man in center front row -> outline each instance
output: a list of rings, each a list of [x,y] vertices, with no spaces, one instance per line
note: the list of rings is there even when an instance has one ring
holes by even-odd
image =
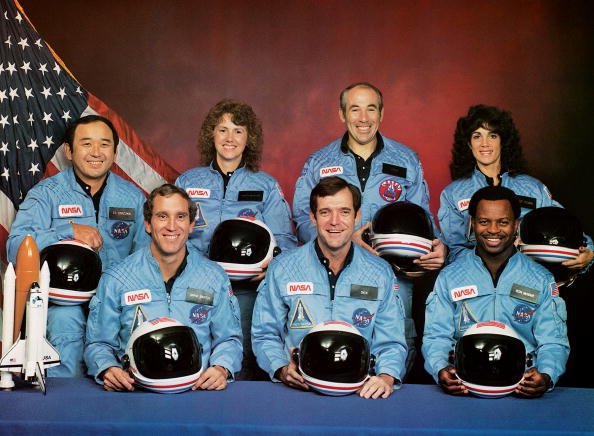
[[[90,312],[87,324],[87,338],[84,356],[89,373],[109,391],[133,391],[133,380],[129,373],[122,368],[121,359],[129,338],[136,308],[140,303],[148,319],[167,316],[193,328],[202,347],[202,361],[208,365],[192,389],[220,390],[225,388],[233,373],[240,370],[242,357],[242,338],[237,299],[233,294],[226,274],[217,264],[205,258],[190,245],[186,244],[196,216],[196,206],[184,190],[173,185],[166,184],[152,191],[144,206],[145,228],[151,239],[150,246],[135,253],[104,271],[97,290],[90,304]]]
[[[479,322],[498,321],[512,326],[524,343],[527,352],[534,356],[534,366],[526,371],[523,379],[515,391],[516,395],[530,398],[539,397],[552,388],[564,371],[569,353],[566,322],[567,315],[564,301],[560,296],[552,274],[546,269],[518,251],[514,246],[520,217],[520,202],[512,190],[501,186],[489,186],[478,190],[470,199],[469,212],[477,243],[475,250],[468,250],[440,272],[433,291],[428,297],[426,305],[426,317],[422,351],[425,359],[425,367],[445,392],[456,395],[469,392],[456,375],[456,369],[449,362],[448,358],[457,341],[469,327]]]
[[[299,346],[301,339],[318,323],[331,320],[345,321],[355,326],[370,343],[371,351],[376,357],[375,374],[361,388],[359,395],[365,398],[387,398],[400,383],[404,375],[407,350],[404,334],[404,311],[396,287],[396,279],[389,264],[352,242],[352,235],[360,216],[361,196],[358,188],[338,177],[332,176],[323,179],[315,186],[310,195],[310,217],[317,231],[317,238],[294,250],[282,254],[271,262],[264,280],[259,287],[252,322],[252,344],[258,363],[270,376],[273,381],[280,381],[294,388],[309,389],[296,365],[290,358],[291,349]]]

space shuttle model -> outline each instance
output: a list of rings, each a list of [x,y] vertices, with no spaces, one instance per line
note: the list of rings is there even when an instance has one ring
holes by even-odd
[[[45,395],[45,369],[60,364],[59,354],[46,338],[47,314],[48,307],[50,272],[46,262],[40,270],[39,251],[32,237],[28,234],[18,248],[16,260],[16,270],[10,262],[4,276],[4,292],[2,334],[2,356],[0,360],[0,389],[10,389],[15,386],[12,377],[12,372],[20,372],[24,381],[37,383]],[[21,334],[21,325],[24,316],[26,324],[24,338]]]

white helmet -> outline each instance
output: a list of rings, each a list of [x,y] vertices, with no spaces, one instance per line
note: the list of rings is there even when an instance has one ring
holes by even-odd
[[[202,372],[201,356],[202,348],[192,328],[184,325],[173,319],[165,317],[160,317],[143,323],[134,330],[129,339],[123,358],[124,368],[130,370],[136,384],[148,390],[160,393],[178,393],[190,389],[198,379]]]
[[[480,397],[497,398],[512,394],[522,380],[526,368],[527,358],[525,345],[515,330],[508,325],[495,321],[477,323],[471,326],[458,341],[455,348],[454,363],[457,372],[456,374],[468,391]]]
[[[306,384],[315,390],[326,395],[339,396],[351,394],[361,388],[369,377],[369,373],[374,364],[374,358],[370,353],[370,347],[368,342],[355,327],[346,322],[333,320],[320,323],[310,330],[302,339],[298,349],[293,351],[293,357],[297,362]]]
[[[236,281],[248,279],[258,275],[264,271],[263,266],[267,264],[274,256],[280,252],[274,236],[266,224],[259,220],[248,216],[242,216],[223,221],[215,228],[210,241],[208,258],[219,264],[225,271],[231,281]]]
[[[47,262],[50,273],[49,301],[58,305],[79,305],[87,303],[94,296],[102,271],[102,263],[98,254],[89,245],[77,240],[62,240],[46,247],[40,253],[40,264]]]

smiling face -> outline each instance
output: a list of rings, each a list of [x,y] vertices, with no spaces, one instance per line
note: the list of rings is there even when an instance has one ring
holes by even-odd
[[[477,245],[477,249],[481,257],[495,257],[501,254],[505,256],[511,252],[516,236],[519,221],[515,219],[512,207],[508,200],[482,200],[477,204],[476,217],[472,219],[472,223],[476,237]]]
[[[318,243],[325,256],[329,258],[347,254],[350,247],[351,240],[355,226],[360,217],[360,210],[355,212],[352,195],[348,189],[344,188],[333,195],[317,198],[317,208],[315,213],[310,212],[310,217],[317,229]]]
[[[84,182],[93,188],[97,188],[101,186],[116,157],[114,140],[112,131],[106,124],[101,121],[91,122],[92,123],[78,125],[74,133],[72,144],[66,145],[64,149],[66,157],[71,160],[76,174]]]
[[[485,174],[489,174],[489,169],[493,170],[498,175],[501,167],[501,140],[500,135],[484,127],[480,127],[473,132],[472,132],[470,140],[470,148],[478,166]]]
[[[191,232],[193,225],[190,221],[189,209],[187,200],[177,193],[167,196],[158,195],[154,197],[153,204],[153,210],[150,222],[145,220],[145,229],[151,236],[151,251],[156,259],[161,259],[167,257],[182,258],[185,254],[185,248],[189,233]]]
[[[240,164],[242,159],[242,155],[245,149],[248,137],[248,132],[247,127],[234,124],[231,120],[231,114],[225,113],[219,122],[215,127],[213,133],[213,139],[216,151],[216,157],[219,167],[225,171],[234,171]]]
[[[369,146],[373,150],[376,144],[376,134],[383,116],[383,108],[381,112],[379,107],[380,103],[379,97],[373,89],[361,86],[356,86],[348,91],[344,96],[345,107],[343,113],[342,107],[339,111],[339,116],[342,122],[344,122],[349,135],[348,144],[354,152],[359,147]]]

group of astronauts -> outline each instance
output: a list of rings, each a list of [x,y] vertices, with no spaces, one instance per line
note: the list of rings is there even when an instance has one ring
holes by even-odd
[[[415,358],[416,331],[412,313],[413,277],[396,273],[365,240],[374,213],[386,204],[402,201],[414,202],[430,214],[428,189],[417,154],[406,146],[382,135],[378,130],[384,113],[381,91],[371,84],[359,81],[341,91],[338,115],[347,129],[343,136],[309,156],[296,183],[292,212],[275,178],[259,170],[263,142],[262,125],[249,104],[224,99],[210,109],[201,127],[199,141],[201,166],[186,171],[174,183],[155,188],[146,199],[140,190],[111,171],[117,153],[118,133],[109,120],[93,114],[74,121],[65,134],[65,153],[73,166],[36,184],[21,203],[8,239],[8,259],[14,262],[20,242],[29,233],[41,249],[61,240],[79,240],[98,252],[104,269],[95,294],[89,305],[49,305],[47,337],[60,353],[62,365],[48,370],[49,376],[91,376],[107,390],[133,391],[134,379],[121,363],[139,303],[149,318],[170,317],[192,328],[201,344],[205,367],[192,389],[221,390],[232,380],[276,380],[296,388],[309,389],[290,353],[314,325],[334,319],[350,323],[367,339],[376,358],[374,372],[358,392],[364,398],[386,398],[401,385]],[[447,357],[457,340],[472,323],[495,320],[514,326],[535,359],[515,391],[518,396],[537,397],[552,388],[564,371],[569,352],[565,306],[550,272],[515,249],[519,219],[530,210],[546,206],[558,206],[542,183],[526,174],[518,133],[509,112],[478,104],[457,122],[450,168],[453,182],[442,191],[438,216],[440,231],[432,220],[435,234],[431,251],[414,261],[420,271],[441,271],[427,300],[422,349],[426,369],[445,391],[455,395],[468,393]],[[260,275],[248,280],[231,282],[223,269],[206,257],[213,230],[222,221],[240,216],[251,216],[267,224],[282,251]],[[563,264],[575,273],[586,270],[594,257],[591,238],[587,238],[576,259]],[[462,295],[452,292],[463,287],[472,290]],[[141,292],[143,299],[128,298]]]

